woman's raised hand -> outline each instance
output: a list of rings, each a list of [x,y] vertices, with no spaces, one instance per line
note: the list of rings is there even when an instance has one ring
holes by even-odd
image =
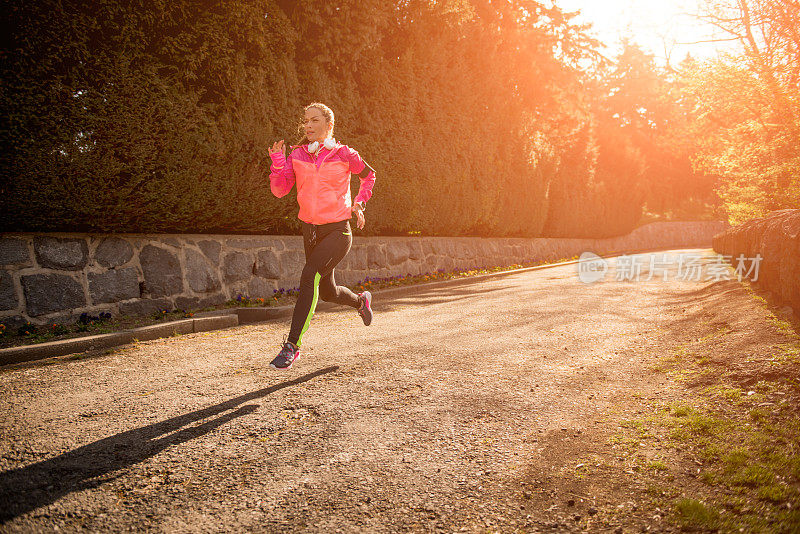
[[[284,140],[280,140],[280,141],[273,143],[272,147],[268,150],[270,155],[279,153],[284,155],[285,157],[284,146]]]

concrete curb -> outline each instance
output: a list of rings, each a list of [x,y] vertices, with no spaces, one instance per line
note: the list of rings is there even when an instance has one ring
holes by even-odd
[[[0,365],[6,365],[66,355],[91,350],[104,349],[138,341],[144,341],[183,334],[200,332],[232,327],[239,324],[237,314],[226,313],[221,315],[179,320],[106,334],[54,341],[45,343],[0,349]]]
[[[235,312],[229,311],[210,312],[211,315],[147,326],[113,333],[0,349],[0,366],[66,355],[91,350],[109,348],[137,341],[146,341],[176,335],[214,330],[266,321],[291,316],[295,305],[270,308],[237,308]],[[554,263],[477,275],[390,288],[373,291],[377,297],[389,297],[455,285],[479,282],[487,279],[579,263],[580,259]],[[638,254],[666,250],[663,248],[614,252],[599,257],[606,258],[614,257],[624,254]],[[325,311],[341,308],[336,303],[318,302],[316,311]],[[684,248],[704,248],[702,247],[680,247]]]

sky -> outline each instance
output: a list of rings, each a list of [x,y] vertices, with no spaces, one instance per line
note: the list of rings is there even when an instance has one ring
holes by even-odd
[[[582,11],[574,21],[592,23],[594,35],[609,46],[608,54],[612,57],[616,55],[621,37],[628,36],[635,42],[655,55],[658,62],[663,65],[668,55],[671,66],[675,66],[690,52],[696,59],[713,57],[721,49],[729,49],[734,45],[730,43],[711,43],[689,44],[715,37],[722,37],[710,26],[703,23],[690,15],[699,11],[698,0],[553,0],[555,4],[567,11]]]

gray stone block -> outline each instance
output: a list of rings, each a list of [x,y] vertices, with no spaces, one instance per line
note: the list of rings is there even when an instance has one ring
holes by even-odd
[[[169,251],[147,244],[140,253],[139,257],[145,281],[145,290],[151,297],[158,297],[178,294],[184,291],[183,279],[180,265],[177,255]]]
[[[368,264],[367,257],[367,247],[363,246],[356,247],[353,247],[346,257],[348,261],[347,265],[347,269],[362,270],[366,269]]]
[[[25,317],[18,315],[11,315],[9,316],[0,317],[0,323],[5,324],[7,332],[16,331],[19,327],[24,325],[29,322]]]
[[[175,307],[176,309],[189,311],[200,307],[200,298],[194,297],[179,296],[175,298]]]
[[[88,245],[86,239],[81,239],[59,238],[47,236],[36,236],[34,239],[34,251],[38,262],[41,267],[64,270],[79,270],[85,267],[88,261]]]
[[[113,268],[127,263],[133,256],[133,247],[129,242],[123,239],[115,237],[109,237],[102,240],[95,251],[94,257],[99,265],[109,268]]]
[[[82,313],[69,313],[56,315],[52,315],[46,318],[46,324],[73,324],[77,323],[81,316]],[[98,307],[90,310],[87,310],[86,313],[96,316],[103,312],[110,312],[113,316],[114,311],[107,308],[102,308]]]
[[[125,269],[112,270],[102,273],[88,273],[89,292],[93,304],[116,302],[140,297],[138,278],[137,272],[135,268],[123,268]]]
[[[427,274],[434,273],[436,270],[435,256],[431,256],[427,258],[426,257],[425,261],[418,262],[419,268],[419,274]]]
[[[159,299],[139,299],[129,302],[123,302],[119,304],[119,310],[122,315],[129,315],[138,316],[151,315],[159,311],[166,309],[171,311],[173,308],[172,304],[167,298],[163,298]]]
[[[455,269],[455,261],[451,257],[447,256],[443,256],[438,263],[440,268],[444,269],[447,273]]]
[[[373,271],[374,275],[374,276],[382,278],[389,278],[393,277],[396,273],[394,273],[391,269],[385,268],[381,269],[379,269],[375,271]],[[371,276],[373,276],[372,273]]]
[[[282,253],[280,257],[280,264],[281,278],[296,278],[299,280],[300,275],[305,264],[305,256],[303,252],[298,250],[289,250]]]
[[[347,271],[342,273],[336,272],[335,275],[335,280],[337,285],[342,285],[346,286],[351,287],[363,279],[367,275],[363,274],[359,271]]]
[[[26,309],[29,316],[37,316],[60,311],[69,310],[85,306],[86,301],[82,285],[71,276],[59,274],[34,274],[22,276],[21,280],[26,302]]]
[[[336,266],[335,264],[335,269],[337,273],[350,270],[351,268],[350,257],[348,253]]]
[[[453,239],[449,244],[449,248],[451,252],[451,256],[454,260],[458,260],[463,259],[464,256],[462,244],[457,240]]]
[[[26,240],[13,238],[2,238],[0,241],[0,264],[7,265],[31,265],[31,260],[28,245]]]
[[[411,260],[407,260],[403,265],[397,266],[397,274],[406,275],[417,275],[423,272],[422,268],[419,263]]]
[[[246,249],[251,250],[255,248],[263,248],[269,246],[267,239],[261,238],[231,238],[226,240],[226,245],[231,248]]]
[[[385,265],[385,257],[378,245],[367,245],[367,267],[371,270],[383,268]]]
[[[166,237],[161,239],[161,242],[170,246],[177,248],[181,248],[182,246],[181,241],[176,238],[170,237]]]
[[[248,296],[251,298],[271,298],[275,289],[277,289],[276,281],[268,280],[257,277],[253,277],[248,284]]]
[[[466,257],[473,265],[477,265],[478,260],[483,257],[478,250],[475,250],[469,247],[465,247],[466,251]]]
[[[281,250],[285,248],[281,239],[272,237],[252,237],[248,238],[232,238],[227,240],[226,243],[227,247],[251,250],[254,249],[264,249]]]
[[[280,266],[280,261],[277,254],[271,250],[263,250],[258,253],[255,268],[255,274],[261,278],[272,279],[277,279],[281,277]]]
[[[416,239],[408,243],[409,253],[409,257],[413,260],[417,261],[423,259],[425,256],[421,242]]]
[[[403,242],[394,241],[386,245],[386,258],[388,265],[393,266],[404,263],[409,257],[409,252],[407,247]]]
[[[201,298],[199,304],[198,303],[199,308],[202,308],[218,306],[224,304],[227,300],[226,296],[221,293],[211,295]]]
[[[229,284],[226,288],[226,291],[229,296],[229,300],[237,300],[239,296],[246,297],[248,292],[247,282],[241,281]]]
[[[354,270],[350,272],[351,276],[352,274],[353,284],[363,281],[368,275],[369,277],[369,272],[366,270]]]
[[[493,240],[484,240],[482,243],[483,251],[484,255],[494,257],[498,255],[500,251],[501,247],[499,243]]]
[[[218,241],[208,240],[203,240],[198,243],[199,247],[205,256],[215,265],[219,265],[220,261],[220,255],[222,246]]]
[[[209,293],[217,291],[221,289],[221,283],[215,269],[210,265],[203,255],[196,251],[188,248],[185,252],[186,256],[185,269],[186,267],[186,280],[192,290],[198,293]]]
[[[13,310],[18,308],[19,303],[16,295],[16,291],[14,287],[12,275],[8,272],[2,271],[0,274],[0,310]]]
[[[252,255],[244,252],[235,251],[224,255],[222,268],[224,280],[229,283],[239,281],[248,280],[253,276],[254,266],[254,260]]]

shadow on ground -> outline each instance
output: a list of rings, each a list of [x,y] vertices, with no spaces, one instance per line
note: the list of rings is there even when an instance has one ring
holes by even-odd
[[[93,488],[116,478],[115,472],[148,459],[171,445],[176,445],[204,435],[238,417],[251,413],[257,409],[257,405],[251,404],[239,405],[265,397],[279,390],[302,383],[338,370],[339,366],[330,366],[278,384],[242,395],[218,404],[156,423],[114,435],[29,466],[0,473],[0,502],[6,503],[0,513],[0,523],[4,523],[27,512],[52,503],[70,493]],[[186,427],[191,424],[212,417],[198,426]]]

